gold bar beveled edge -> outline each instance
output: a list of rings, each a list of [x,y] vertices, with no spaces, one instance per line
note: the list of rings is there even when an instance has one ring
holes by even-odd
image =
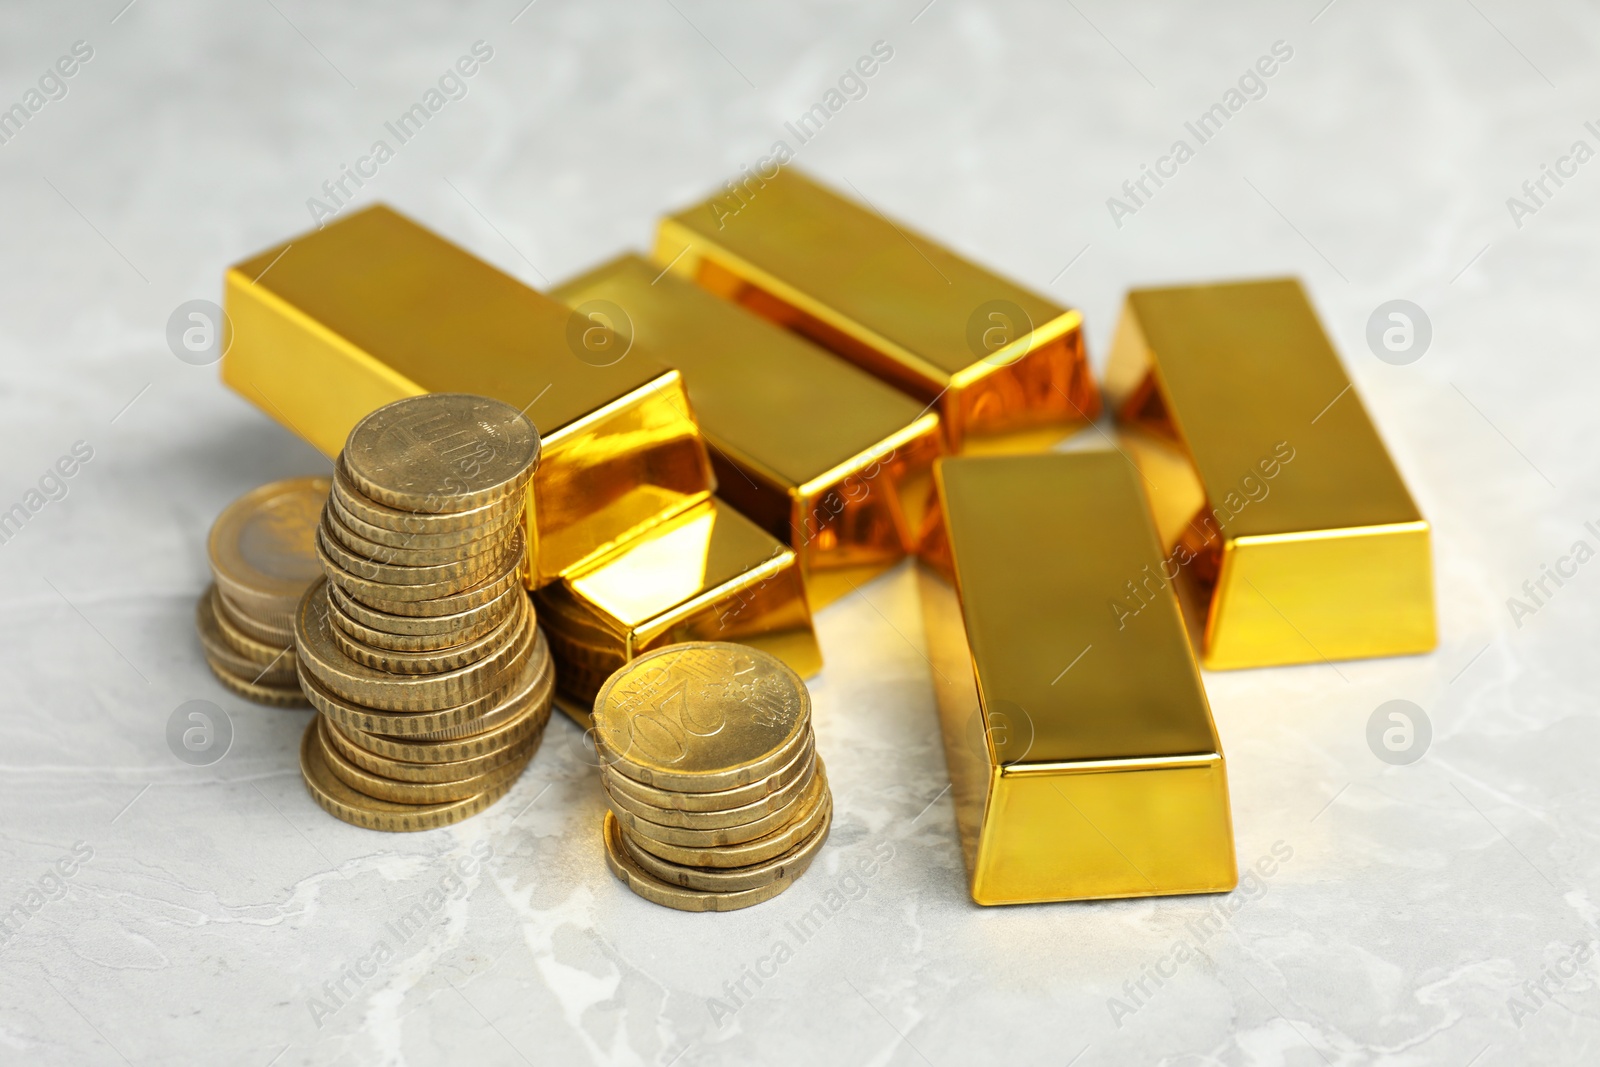
[[[1193,768],[1226,763],[1226,756],[1218,750],[1214,752],[1146,757],[1122,757],[1102,760],[1031,762],[1002,763],[995,760],[991,751],[991,767],[1003,778],[1043,777],[1088,774],[1123,773]]]

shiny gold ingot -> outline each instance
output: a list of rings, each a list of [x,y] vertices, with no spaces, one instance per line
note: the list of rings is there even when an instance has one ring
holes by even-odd
[[[1175,596],[1165,588],[1123,629],[1110,607],[1127,577],[1160,560],[1161,553],[1136,473],[1120,454],[1106,451],[943,460],[934,472],[942,516],[928,543],[934,566],[919,568],[926,634],[959,831],[976,903],[996,904],[1227,891],[1237,883],[1225,762]]]
[[[536,594],[540,621],[547,627],[558,664],[558,706],[585,727],[589,726],[594,692],[606,676],[580,662],[570,670],[558,632],[582,624],[581,643],[571,651],[616,658],[607,671],[656,648],[684,641],[733,641],[773,654],[804,678],[821,669],[821,656],[794,552],[716,498],[574,572]],[[580,692],[569,687],[569,677],[587,670],[595,688]]]
[[[222,380],[331,457],[338,453],[352,427],[368,413],[396,399],[433,391],[486,395],[524,411],[540,432],[544,451],[528,495],[529,586],[539,586],[710,496],[713,481],[706,450],[689,409],[679,374],[638,355],[604,367],[581,359],[567,337],[571,312],[386,207],[379,206],[351,214],[231,268],[225,278],[226,333]]]
[[[626,254],[553,290],[552,295],[629,338],[636,349],[681,371],[697,418],[709,444],[721,497],[793,549],[799,559],[813,610],[845,594],[915,549],[929,495],[931,463],[942,451],[937,415],[915,400],[832,354],[638,257]]]
[[[1064,308],[991,273],[912,230],[787,168],[772,179],[752,178],[738,195],[721,195],[661,221],[653,254],[657,263],[814,340],[916,398],[939,413],[952,451],[1036,450],[1065,437],[1099,413],[1099,400],[1084,353],[1081,312]]]
[[[1133,291],[1129,294],[1110,357],[1105,386],[1120,418],[1132,427],[1126,445],[1145,473],[1164,549],[1163,558],[1114,595],[1131,624],[1154,589],[1176,582],[1203,665],[1216,670],[1426,652],[1437,645],[1429,525],[1418,510],[1298,281],[1280,280]]]

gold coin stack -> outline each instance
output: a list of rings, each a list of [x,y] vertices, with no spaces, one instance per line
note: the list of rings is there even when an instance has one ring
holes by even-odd
[[[219,681],[234,694],[259,703],[283,707],[305,706],[306,702],[297,680],[294,629],[294,616],[305,591],[322,574],[313,546],[318,519],[331,490],[328,478],[309,477],[278,481],[260,487],[235,500],[215,519],[208,538],[208,553],[213,579],[196,606],[197,630],[205,658]]]
[[[826,839],[831,824],[832,800],[822,761],[816,753],[807,690],[797,674],[771,654],[736,644],[699,642],[669,646],[632,661],[607,679],[594,704],[594,735],[609,807],[602,829],[609,867],[633,892],[653,902],[685,911],[732,911],[779,895],[805,870]]]
[[[355,425],[336,463],[332,491],[315,533],[315,549],[326,578],[312,586],[298,607],[295,634],[300,683],[318,713],[302,739],[301,769],[311,795],[325,810],[352,824],[383,830],[422,830],[454,823],[486,808],[507,793],[535,751],[548,721],[554,685],[554,665],[523,585],[525,502],[540,451],[538,432],[519,411],[500,402],[467,394],[429,394],[389,403]]]

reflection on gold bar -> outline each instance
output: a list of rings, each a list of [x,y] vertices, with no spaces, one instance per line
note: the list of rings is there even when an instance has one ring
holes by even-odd
[[[1136,618],[1121,620],[1108,608],[1127,579],[1162,557],[1135,471],[1115,451],[941,460],[934,469],[941,517],[925,551],[933,566],[919,568],[924,617],[952,791],[975,902],[993,904],[1226,891],[1238,883],[1224,758],[1173,593],[1162,589]]]
[[[228,347],[222,365],[222,380],[329,456],[337,455],[353,425],[368,412],[395,399],[428,392],[465,392],[491,396],[525,409],[540,430],[544,451],[528,497],[529,586],[539,586],[628,538],[708,498],[714,485],[705,448],[689,410],[679,373],[641,357],[605,367],[579,357],[583,347],[568,342],[571,312],[386,207],[364,210],[237,265],[225,277]]]
[[[1122,612],[1136,616],[1152,589],[1176,582],[1205,667],[1223,669],[1426,652],[1436,646],[1429,527],[1414,503],[1298,281],[1287,279],[1130,292],[1113,346],[1105,388],[1130,431],[1125,440],[1145,474],[1167,555],[1148,575],[1138,576],[1118,597]]]
[[[552,294],[598,325],[611,327],[635,345],[622,359],[641,352],[680,371],[711,453],[721,497],[795,550],[815,610],[915,550],[931,486],[931,464],[941,451],[938,416],[890,386],[796,336],[633,255],[625,255],[555,289]]]
[[[630,659],[660,646],[685,641],[732,641],[763,648],[782,659],[804,677],[817,673],[822,664],[795,554],[721,500],[713,498],[534,593],[539,617],[557,661],[558,705],[587,729],[595,695],[607,676]]]
[[[1059,306],[997,276],[864,205],[834,193],[788,168],[770,180],[753,175],[743,186],[661,221],[654,254],[658,263],[823,345],[938,410],[952,451],[1016,451],[1046,448],[1098,414],[1099,400],[1084,354],[1080,312]]]

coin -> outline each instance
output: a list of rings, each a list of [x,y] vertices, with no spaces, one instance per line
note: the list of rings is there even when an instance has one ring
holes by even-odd
[[[389,712],[370,708],[353,702],[329,690],[310,673],[301,662],[298,672],[299,685],[311,705],[339,725],[362,731],[394,737],[415,737],[476,722],[498,706],[509,690],[509,685],[491,690],[475,700],[453,707],[426,712]]]
[[[229,647],[252,662],[264,667],[274,665],[284,660],[286,652],[292,667],[293,645],[292,633],[288,642],[274,644],[258,640],[237,625],[228,614],[222,603],[222,598],[213,583],[203,595],[209,602],[209,611],[217,626],[220,636]]]
[[[296,641],[299,663],[328,690],[346,700],[380,711],[425,712],[443,710],[474,701],[512,681],[522,668],[533,645],[535,629],[528,614],[523,613],[517,634],[482,659],[462,667],[431,675],[401,675],[373,669],[350,659],[332,638],[326,583],[321,581],[305,595],[297,621]]]
[[[398,601],[431,600],[462,592],[480,583],[487,575],[501,569],[509,557],[522,558],[522,535],[519,529],[513,540],[497,546],[490,552],[451,563],[422,567],[409,567],[373,562],[350,552],[328,534],[325,523],[317,529],[314,542],[315,551],[328,577],[359,597]]]
[[[528,620],[527,600],[515,601],[513,610],[498,626],[474,639],[442,649],[411,652],[395,651],[371,646],[352,637],[337,625],[329,631],[340,650],[357,662],[379,670],[410,675],[435,674],[478,662],[504,644],[513,639]],[[329,616],[337,621],[336,608]]]
[[[238,678],[253,684],[272,686],[289,686],[294,684],[296,659],[291,649],[282,650],[275,662],[263,665],[237,652],[225,641],[213,610],[210,595],[203,595],[196,604],[196,628],[205,657],[215,667],[219,667]]]
[[[710,892],[726,892],[758,888],[780,880],[790,884],[805,871],[827,838],[831,827],[831,809],[818,828],[792,848],[772,859],[744,867],[716,868],[686,866],[666,861],[635,845],[627,833],[621,835],[622,844],[634,862],[659,880],[691,889]]]
[[[783,831],[800,816],[813,810],[820,802],[826,787],[825,775],[818,773],[809,778],[800,794],[778,809],[760,813],[751,821],[738,825],[697,828],[660,824],[634,812],[612,800],[611,811],[636,840],[643,838],[654,844],[670,845],[681,848],[707,850],[740,845]]]
[[[780,877],[758,887],[724,892],[708,892],[675,885],[657,878],[638,864],[623,842],[623,831],[611,812],[606,812],[603,831],[608,865],[615,876],[637,895],[652,902],[678,910],[695,912],[730,911],[754,905],[775,897],[787,888],[793,878]]]
[[[371,499],[394,508],[431,513],[461,511],[515,496],[526,486],[539,460],[540,438],[533,426],[518,410],[503,402],[469,394],[436,393],[406,398],[381,407],[361,420],[351,431],[342,454],[344,468],[354,486]]]
[[[371,607],[352,597],[339,586],[329,583],[329,601],[337,610],[336,624],[345,619],[367,631],[376,631],[401,637],[437,639],[464,639],[475,631],[482,632],[505,618],[513,608],[515,599],[526,599],[526,593],[518,583],[510,582],[493,598],[456,613],[430,616],[394,614]],[[359,638],[363,635],[346,627],[346,631]],[[369,643],[378,643],[363,637]]]
[[[331,497],[337,499],[342,510],[371,525],[397,532],[431,534],[443,534],[491,528],[508,520],[525,508],[526,502],[518,497],[495,501],[477,508],[449,513],[426,513],[388,507],[366,496],[350,481],[342,456],[335,463]]]
[[[507,601],[496,614],[482,614],[472,623],[448,632],[416,634],[399,634],[371,628],[356,621],[348,612],[349,599],[334,595],[339,587],[330,584],[329,602],[335,637],[342,633],[367,646],[394,652],[420,652],[433,651],[472,641],[491,631],[511,616],[515,608],[515,601]]]
[[[467,545],[479,540],[509,536],[510,527],[521,520],[524,510],[510,502],[483,516],[482,520],[456,529],[433,532],[424,527],[416,530],[395,530],[369,522],[357,515],[336,488],[329,498],[329,502],[339,522],[352,533],[366,542],[399,548],[442,549]],[[434,519],[452,518],[457,516],[423,516],[419,513],[395,513]]]
[[[391,588],[378,583],[363,583],[363,589],[353,589],[347,580],[342,588],[351,598],[377,611],[391,615],[431,618],[458,614],[487,603],[519,584],[525,560],[518,541],[518,549],[508,552],[501,566],[475,585],[450,595],[418,600],[395,600],[384,595]],[[523,537],[519,529],[517,538]]]
[[[751,841],[731,845],[703,848],[681,846],[630,833],[630,839],[640,847],[665,860],[685,866],[706,867],[722,869],[747,866],[767,861],[789,850],[815,830],[831,812],[832,802],[825,776],[819,772],[816,777],[822,784],[813,804],[793,821],[766,835]]]
[[[606,787],[612,794],[624,794],[628,798],[655,810],[672,809],[684,812],[717,813],[750,805],[801,780],[812,772],[812,757],[816,749],[810,738],[788,763],[764,778],[745,786],[715,793],[685,793],[651,787],[620,774],[611,774],[608,767],[601,765]],[[652,817],[655,821],[671,823],[671,819]]]
[[[786,763],[810,734],[809,693],[795,672],[768,652],[729,643],[697,642],[669,646],[630,661],[609,678],[595,699],[594,716],[596,744],[612,769],[645,784],[689,792],[716,792],[752,783]]]
[[[521,758],[486,772],[459,781],[439,782],[409,782],[390,779],[364,770],[340,755],[326,735],[331,728],[326,720],[319,718],[318,742],[324,762],[333,775],[358,792],[373,798],[397,803],[430,804],[464,800],[497,787],[504,780],[517,778],[525,767],[528,759]]]
[[[449,785],[487,775],[518,759],[529,760],[537,747],[538,737],[531,737],[469,759],[449,762],[421,763],[391,759],[371,752],[356,744],[337,727],[323,719],[323,734],[341,757],[359,769],[388,780],[420,785],[427,784]]]
[[[454,545],[439,547],[406,544],[392,545],[368,540],[350,529],[341,519],[336,508],[331,507],[324,510],[322,522],[325,535],[330,535],[341,546],[361,558],[379,563],[411,568],[434,567],[470,560],[486,552],[499,549],[507,537],[491,535],[478,536]],[[416,535],[395,535],[410,538]]]
[[[325,810],[343,821],[366,828],[389,831],[419,831],[451,825],[484,810],[502,797],[514,783],[514,779],[507,779],[490,790],[460,801],[426,805],[392,803],[364,795],[351,788],[333,774],[322,757],[322,748],[317,742],[320,720],[313,718],[303,735],[300,754],[302,775],[312,798]]]
[[[240,606],[233,602],[219,587],[217,591],[216,611],[220,621],[224,619],[234,628],[263,643],[279,648],[293,645],[292,614],[289,619],[290,625],[283,627],[267,624],[251,615]]]
[[[737,828],[742,832],[767,820],[766,829],[729,840],[746,840],[781,825],[785,810],[811,787],[813,771],[817,763],[814,746],[807,745],[801,770],[792,780],[776,790],[743,805],[717,811],[688,811],[672,806],[656,807],[630,794],[623,785],[625,776],[611,774],[602,766],[602,777],[609,804],[627,828],[633,829],[633,823],[622,812],[659,827],[676,827],[688,831],[702,831]],[[691,838],[678,843],[695,844],[695,839]]]
[[[226,507],[213,524],[207,542],[210,565],[219,587],[234,603],[271,626],[289,626],[301,594],[319,574],[312,538],[331,483],[328,478],[308,477],[272,482],[245,494]]]
[[[554,673],[547,651],[541,644],[536,649],[516,687],[505,695],[497,705],[480,718],[454,728],[400,737],[379,735],[345,725],[339,727],[351,741],[377,755],[410,762],[447,762],[471,758],[517,742],[532,733],[542,733],[549,719]]]
[[[261,685],[234,675],[208,658],[208,666],[221,684],[236,695],[260,704],[281,707],[305,707],[309,703],[297,683],[293,685]]]

